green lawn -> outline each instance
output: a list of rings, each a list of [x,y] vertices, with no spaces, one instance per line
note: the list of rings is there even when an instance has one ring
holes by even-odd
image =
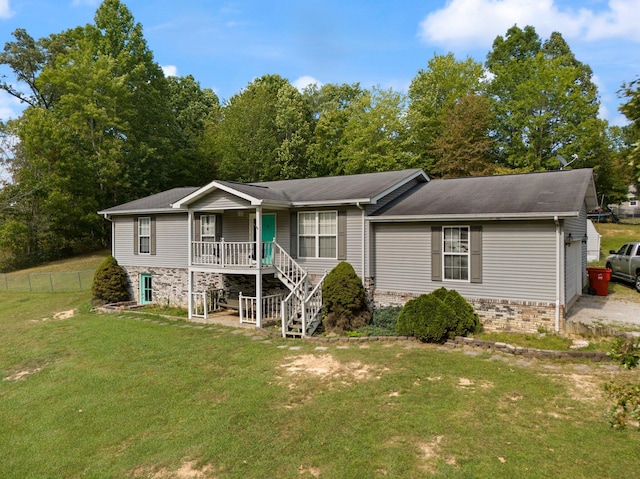
[[[614,371],[591,362],[558,363],[486,354],[472,356],[465,352],[406,342],[322,343],[256,337],[252,331],[190,325],[182,321],[164,321],[156,316],[90,313],[88,294],[30,294],[0,292],[0,478],[272,478],[569,477],[573,478],[628,477],[640,463],[640,434],[635,430],[613,430],[603,415],[607,408],[600,386],[612,377],[638,380],[638,372]]]

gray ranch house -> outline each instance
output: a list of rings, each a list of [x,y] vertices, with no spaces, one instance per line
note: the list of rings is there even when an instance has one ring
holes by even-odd
[[[592,169],[585,169],[501,176],[432,180],[421,169],[388,172],[252,183],[214,181],[200,188],[176,188],[99,212],[112,223],[112,254],[128,273],[133,297],[140,304],[152,303],[187,306],[190,318],[203,317],[224,304],[238,308],[241,321],[261,326],[271,319],[281,324],[283,335],[312,335],[321,320],[321,287],[325,274],[342,260],[351,263],[362,280],[374,306],[403,305],[407,300],[441,287],[458,290],[475,308],[486,330],[535,332],[541,328],[561,332],[566,313],[581,294],[586,283],[587,239],[587,211],[598,207]]]

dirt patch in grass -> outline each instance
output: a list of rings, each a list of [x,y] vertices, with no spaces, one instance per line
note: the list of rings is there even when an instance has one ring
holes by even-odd
[[[320,469],[316,467],[312,467],[308,466],[300,465],[298,469],[300,475],[310,476],[315,478],[319,478],[320,476]]]
[[[289,390],[290,394],[285,408],[290,409],[311,400],[320,391],[343,387],[350,387],[353,383],[376,379],[380,379],[380,372],[386,369],[368,365],[358,361],[343,363],[337,360],[330,354],[317,355],[309,354],[286,357],[284,362],[277,367],[290,379],[289,383],[284,377],[278,377],[279,380],[285,383]],[[319,389],[315,383],[322,380],[323,386]]]
[[[326,354],[318,356],[310,354],[284,358],[287,362],[278,367],[284,369],[289,376],[311,376],[326,380],[357,381],[362,381],[374,378],[380,372],[377,368],[362,363],[358,361],[347,363],[342,363],[338,361],[330,354]]]
[[[452,456],[442,457],[441,444],[443,436],[437,436],[430,442],[418,443],[418,448],[420,452],[421,468],[430,473],[435,473],[436,471],[437,460],[442,459],[445,463],[453,466],[457,465],[456,459]]]
[[[171,470],[167,468],[163,468],[159,470],[152,470],[148,468],[144,468],[136,469],[133,474],[133,478],[166,479],[214,479],[218,478],[215,474],[214,467],[210,465],[205,465],[200,468],[196,468],[197,462],[195,461],[186,461],[176,470]]]
[[[42,367],[36,367],[34,368],[21,370],[14,373],[10,375],[5,377],[4,380],[9,381],[18,381],[23,379],[32,374],[34,374],[42,370]]]
[[[601,381],[592,375],[580,374],[564,374],[560,376],[567,384],[572,398],[581,401],[590,402],[594,402],[603,398],[604,396],[603,390],[601,385]]]
[[[65,311],[54,313],[52,318],[46,317],[39,320],[30,320],[33,322],[41,322],[53,320],[64,320],[72,318],[75,314],[75,310],[69,310]]]
[[[461,377],[458,382],[458,387],[464,389],[474,389],[477,387],[484,389],[488,389],[494,386],[492,382],[488,381],[481,381],[477,382],[467,378]]]

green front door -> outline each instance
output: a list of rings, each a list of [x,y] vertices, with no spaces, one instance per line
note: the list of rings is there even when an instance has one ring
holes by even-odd
[[[262,241],[264,245],[263,248],[263,264],[272,264],[273,260],[273,242],[276,236],[276,214],[266,214],[262,216]]]
[[[149,304],[153,302],[152,289],[152,276],[149,274],[141,274],[140,279],[140,304]]]

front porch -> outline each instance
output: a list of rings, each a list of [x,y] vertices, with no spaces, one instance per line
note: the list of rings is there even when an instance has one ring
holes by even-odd
[[[324,275],[312,289],[308,273],[275,241],[228,242],[223,239],[219,241],[192,241],[189,274],[189,317],[206,321],[212,313],[226,309],[237,311],[240,324],[249,324],[259,328],[272,321],[281,324],[283,336],[306,336],[312,334],[321,322],[322,294],[322,285]],[[218,275],[222,278],[245,277],[245,287],[227,288],[208,288],[196,291],[194,278],[195,274]],[[274,286],[272,278],[277,279],[277,283],[281,288]],[[251,278],[251,284],[246,284],[246,278]]]

